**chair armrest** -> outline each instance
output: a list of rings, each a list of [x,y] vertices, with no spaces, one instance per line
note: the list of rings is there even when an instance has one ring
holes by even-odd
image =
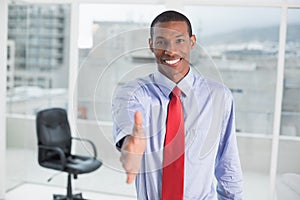
[[[97,158],[97,151],[95,146],[93,142],[90,140],[83,138],[72,137],[72,139],[80,141],[82,141],[86,142],[90,144],[93,150],[94,158]]]
[[[38,148],[45,149],[45,150],[49,150],[57,152],[60,158],[61,163],[62,167],[61,171],[62,170],[65,168],[66,164],[67,163],[65,154],[61,148],[52,146],[40,145],[38,145]]]

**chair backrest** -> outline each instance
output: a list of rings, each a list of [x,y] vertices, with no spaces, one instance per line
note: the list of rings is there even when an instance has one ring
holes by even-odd
[[[61,108],[52,108],[44,110],[38,112],[36,119],[36,126],[38,142],[38,145],[42,145],[61,148],[65,152],[66,157],[70,155],[71,151],[71,133],[66,111]],[[39,162],[42,162],[44,160],[53,159],[53,156],[59,156],[52,151],[46,150],[42,148],[39,148]]]

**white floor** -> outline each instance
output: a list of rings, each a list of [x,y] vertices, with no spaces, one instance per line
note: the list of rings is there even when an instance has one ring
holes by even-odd
[[[5,200],[22,200],[26,199],[35,200],[52,200],[52,196],[54,193],[57,194],[65,194],[65,190],[61,187],[56,187],[37,184],[25,183],[8,192],[6,195]],[[120,195],[106,194],[91,192],[83,191],[79,191],[82,192],[83,197],[87,199],[102,200],[134,200],[137,198],[133,197],[127,197],[123,195],[121,197]]]
[[[22,200],[26,199],[37,200],[51,200],[54,193],[62,194],[66,194],[66,173],[57,174],[50,183],[46,180],[57,173],[56,171],[43,168],[38,165],[37,160],[37,154],[33,151],[27,151],[15,149],[10,149],[7,153],[7,178],[6,176],[7,189],[6,200]],[[118,162],[106,161],[104,165],[97,171],[89,174],[80,175],[76,181],[73,181],[73,188],[83,193],[84,198],[99,200],[131,200],[136,199],[134,184],[129,185],[125,183],[125,174],[119,170]],[[267,200],[269,193],[269,176],[266,174],[262,174],[251,172],[244,172],[244,200]]]
[[[26,195],[26,199],[40,200],[43,199],[51,199],[52,194],[66,194],[67,174],[65,173],[61,173],[54,170],[43,168],[38,165],[37,157],[37,153],[31,150],[9,149],[7,152],[6,179],[7,191],[6,200],[24,200],[24,195]],[[94,172],[87,174],[79,175],[77,180],[72,180],[73,190],[77,190],[83,193],[84,198],[101,200],[104,199],[136,199],[135,188],[134,184],[129,185],[125,183],[125,173],[117,169],[120,169],[119,162],[113,163],[115,161],[108,161],[106,160],[100,168]],[[50,177],[54,178],[49,182],[47,181]]]

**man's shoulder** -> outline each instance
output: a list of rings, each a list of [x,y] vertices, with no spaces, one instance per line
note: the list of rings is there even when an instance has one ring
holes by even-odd
[[[117,92],[115,93],[120,94],[122,94],[123,95],[127,93],[127,94],[131,95],[139,93],[143,91],[147,91],[150,86],[154,84],[153,81],[153,74],[149,74],[148,76],[141,77],[131,80],[125,82],[120,84],[119,85],[116,90]]]
[[[211,92],[209,93],[213,92],[222,93],[227,95],[231,95],[231,90],[221,81],[216,80],[208,77],[207,76],[203,76],[196,73],[194,74],[195,78],[195,88],[206,88],[206,89]]]
[[[143,77],[136,78],[132,80],[130,80],[122,84],[123,87],[131,87],[138,88],[142,86],[144,87],[150,84],[153,84],[153,75],[152,73],[148,75]]]

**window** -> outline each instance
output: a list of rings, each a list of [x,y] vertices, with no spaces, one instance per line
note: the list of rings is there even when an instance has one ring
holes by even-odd
[[[286,42],[285,63],[283,97],[282,105],[281,132],[282,135],[295,136],[300,137],[300,123],[299,125],[300,117],[300,56],[300,41],[299,37],[300,33],[300,9],[289,9],[288,12],[287,37]]]
[[[107,121],[111,121],[111,104],[112,96],[116,88],[125,81],[145,73],[149,71],[157,69],[153,63],[153,58],[148,49],[149,27],[152,20],[156,14],[163,10],[163,6],[157,5],[137,5],[133,4],[129,5],[116,4],[80,4],[79,33],[79,56],[80,67],[78,77],[78,117],[82,119]],[[118,15],[111,15],[117,11]],[[148,62],[152,66],[145,66]]]
[[[67,108],[68,102],[68,77],[69,65],[67,56],[69,51],[70,19],[70,6],[66,4],[36,4],[14,1],[8,4],[8,37],[7,82],[7,95],[6,99],[7,105],[7,135],[7,161],[6,159],[7,166],[13,166],[8,171],[6,178],[6,189],[9,190],[23,183],[30,174],[26,174],[26,170],[31,165],[28,163],[36,163],[35,158],[31,161],[27,162],[29,154],[36,158],[35,151],[28,154],[28,150],[35,145],[31,143],[35,137],[34,131],[26,125],[28,116],[33,116],[41,109],[52,107],[60,107]],[[45,24],[41,23],[46,17],[54,26],[44,26]],[[58,11],[52,15],[43,15],[50,10]],[[49,40],[56,40],[55,44],[49,45]],[[23,115],[21,120],[16,119],[19,114]],[[51,60],[59,60],[54,66]],[[61,34],[51,30],[58,29]],[[31,121],[33,126],[34,120]],[[47,71],[43,70],[47,67]]]
[[[291,189],[295,188],[295,174],[299,174],[300,164],[296,158],[298,153],[300,150],[299,140],[300,136],[300,80],[300,42],[299,38],[300,32],[300,9],[288,9],[287,32],[286,42],[285,61],[282,107],[281,120],[281,127],[280,132],[281,136],[279,142],[278,150],[277,175],[276,186],[277,184],[277,199],[283,199],[294,198],[295,192]]]
[[[274,109],[276,80],[279,31],[280,9],[275,8],[237,7],[211,7],[187,6],[185,9],[186,13],[190,16],[194,25],[194,31],[198,39],[198,49],[195,50],[194,55],[193,64],[199,72],[216,80],[222,82],[232,90],[236,105],[236,126],[237,132],[248,133],[272,134]],[[269,17],[265,18],[266,14]]]
[[[16,81],[9,86],[16,88],[11,92],[7,102],[7,112],[28,115],[33,115],[40,109],[57,106],[67,108],[68,74],[68,59],[66,58],[69,46],[70,25],[69,21],[70,6],[62,4],[57,5],[29,4],[16,4],[9,5],[8,14],[8,39],[14,44],[15,52],[13,60],[15,67],[12,75]],[[45,80],[49,80],[52,84],[39,80],[39,76],[43,76]],[[53,26],[48,26],[49,23]]]
[[[245,197],[252,199],[268,199],[269,181],[269,172],[271,153],[271,140],[265,136],[273,134],[273,124],[276,82],[278,51],[280,13],[280,9],[274,8],[240,7],[186,6],[185,11],[192,21],[197,39],[198,46],[194,51],[192,57],[192,63],[194,67],[200,73],[224,84],[231,89],[235,101],[236,123],[236,130],[240,133],[238,139],[239,152],[243,171],[245,188],[244,189]],[[256,137],[259,133],[260,137]]]

